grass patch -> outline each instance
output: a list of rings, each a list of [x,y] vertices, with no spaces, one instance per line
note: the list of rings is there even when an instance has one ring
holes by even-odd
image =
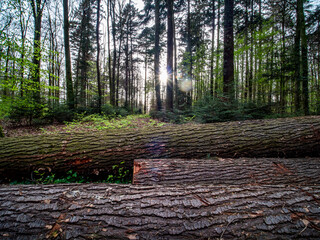
[[[124,129],[136,129],[146,127],[160,127],[166,124],[153,119],[148,115],[131,115],[124,117],[110,118],[104,115],[93,114],[87,116],[81,117],[71,122],[67,122],[64,128],[67,132],[83,130],[101,130]]]

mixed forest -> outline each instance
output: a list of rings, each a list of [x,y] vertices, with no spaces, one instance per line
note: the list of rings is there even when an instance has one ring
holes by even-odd
[[[320,8],[315,1],[291,0],[182,0],[176,1],[146,0],[142,2],[118,0],[3,0],[0,4],[1,11],[0,20],[0,114],[1,118],[32,123],[72,120],[74,113],[153,113],[156,117],[167,115],[175,120],[196,118],[203,122],[238,119],[259,118],[273,115],[278,116],[320,114]]]

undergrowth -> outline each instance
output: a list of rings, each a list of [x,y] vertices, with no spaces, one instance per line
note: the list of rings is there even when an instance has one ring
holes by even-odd
[[[20,184],[51,184],[74,183],[111,183],[126,184],[130,184],[132,180],[132,170],[125,166],[125,161],[120,162],[122,163],[112,166],[112,169],[109,174],[105,176],[100,176],[97,180],[97,177],[94,178],[89,176],[85,176],[79,175],[76,171],[70,170],[65,174],[56,175],[55,173],[38,170],[33,171],[30,179],[20,181],[16,180],[9,183],[13,185]]]
[[[99,130],[122,129],[131,129],[145,127],[159,127],[164,125],[166,123],[163,123],[151,118],[149,115],[129,115],[125,117],[110,118],[109,116],[96,114],[91,114],[93,115],[83,116],[79,115],[74,121],[70,122],[66,122],[65,130],[70,131],[75,130],[80,128],[87,129]]]

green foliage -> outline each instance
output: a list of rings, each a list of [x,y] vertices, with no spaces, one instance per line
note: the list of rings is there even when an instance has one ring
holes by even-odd
[[[73,120],[75,116],[75,112],[72,110],[70,110],[66,104],[60,104],[62,105],[55,106],[51,109],[49,114],[47,118],[52,121],[54,120],[60,123],[62,123],[67,121],[71,121]]]
[[[0,124],[0,138],[3,138],[4,136],[4,134],[2,126]]]
[[[248,115],[242,113],[238,106],[238,103],[230,102],[221,97],[221,99],[210,96],[206,96],[196,102],[193,108],[193,112],[195,116],[195,121],[203,123],[208,123],[235,120],[244,120],[250,118]]]
[[[131,183],[132,173],[129,169],[125,167],[125,162],[123,161],[118,165],[113,165],[112,168],[112,174],[109,175],[106,181],[106,182],[115,183]]]
[[[48,184],[67,183],[82,183],[86,182],[87,179],[81,176],[79,176],[77,172],[74,172],[71,170],[67,172],[66,176],[58,179],[54,173],[45,174],[47,173],[39,171],[34,171],[34,173],[35,177],[34,182],[40,184]]]
[[[150,112],[150,116],[155,119],[159,119],[160,121],[173,123],[178,124],[186,123],[191,121],[195,118],[194,117],[192,114],[191,109],[187,109],[183,111],[178,109],[173,109],[173,111],[152,111]]]
[[[146,127],[160,127],[165,124],[152,119],[151,120],[149,115],[129,115],[125,117],[110,118],[110,116],[105,115],[93,114],[85,116],[83,112],[82,114],[75,114],[75,120],[71,122],[66,123],[66,127],[64,128],[68,131],[78,130],[79,128],[99,130],[122,129],[128,129]]]
[[[47,108],[45,104],[35,103],[37,102],[31,101],[30,100],[30,99],[26,97],[21,97],[23,98],[18,98],[12,101],[8,115],[8,118],[13,121],[17,123],[21,123],[25,122],[30,125],[31,125],[34,119],[40,119],[46,117],[47,114],[49,109]]]
[[[102,114],[110,118],[121,117],[125,117],[129,115],[129,112],[126,108],[122,107],[115,107],[109,104],[106,104],[102,106]]]
[[[150,113],[151,117],[162,120],[166,122],[179,123],[177,124],[184,123],[193,122],[204,123],[208,123],[228,121],[237,121],[249,119],[258,119],[270,117],[272,113],[272,107],[268,105],[259,104],[252,102],[244,103],[234,102],[230,102],[225,98],[223,96],[219,97],[214,97],[206,95],[195,103],[191,108],[182,111],[176,109],[171,112],[167,112],[163,111],[159,112],[155,111]]]
[[[87,176],[80,176],[76,171],[70,170],[64,175],[57,176],[55,173],[49,172],[45,169],[35,170],[32,175],[32,179],[28,180],[20,181],[13,181],[9,184],[15,185],[16,184],[49,184],[72,183],[85,183],[94,182],[117,183],[131,183],[132,175],[132,170],[125,166],[125,162],[124,161],[117,165],[113,166],[110,174],[106,177],[98,180],[94,180]]]

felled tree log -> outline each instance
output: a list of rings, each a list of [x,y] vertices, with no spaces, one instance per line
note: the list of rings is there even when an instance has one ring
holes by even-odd
[[[91,133],[64,133],[52,135],[33,136],[16,138],[5,138],[0,140],[0,175],[2,179],[18,176],[30,176],[31,172],[38,168],[46,168],[57,173],[72,169],[79,172],[101,174],[123,160],[132,168],[134,159],[143,158],[204,158],[208,156],[233,157],[293,157],[320,156],[320,116],[312,117],[291,118],[272,120],[262,120],[209,124],[202,125],[198,124],[179,125],[135,130],[128,130],[102,131]]]
[[[229,187],[225,185],[215,186],[211,185],[205,186],[200,185],[171,187],[158,185],[147,186],[98,184],[74,185],[46,185],[0,186],[0,233],[1,239],[44,239],[48,238],[65,239],[231,239],[320,239],[320,186],[309,187],[271,186],[237,186]]]
[[[320,158],[306,158],[290,159],[268,158],[242,158],[238,159],[222,158],[215,158],[213,159],[140,159],[134,160],[133,183],[138,185],[159,184],[217,184],[240,185],[251,184],[266,185],[283,184],[306,185],[316,185],[320,183]]]

